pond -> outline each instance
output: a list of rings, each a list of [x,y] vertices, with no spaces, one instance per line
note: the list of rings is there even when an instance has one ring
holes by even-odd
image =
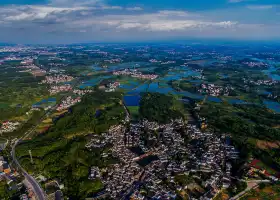
[[[149,83],[149,87],[147,91],[150,92],[156,92],[166,94],[173,91],[173,89],[167,85],[164,86],[166,87],[160,87],[158,82],[154,82],[150,84]]]
[[[277,69],[274,65],[271,65],[267,70],[263,70],[264,73],[269,76],[272,80],[279,81],[280,81],[280,76],[276,74],[271,73],[277,71],[278,67]]]
[[[227,102],[231,104],[250,104],[248,102],[238,99],[228,99]]]
[[[126,106],[139,106],[140,101],[141,97],[140,95],[136,95],[132,96],[124,96],[124,102]]]
[[[121,83],[119,87],[123,89],[131,90],[132,89],[136,88],[139,84],[139,82],[133,81],[129,81],[126,83]]]
[[[261,95],[271,95],[272,93],[268,91],[264,90],[262,90],[258,91],[258,94]]]
[[[83,83],[81,83],[83,84],[78,87],[81,89],[86,89],[84,88],[89,87],[96,86],[100,81],[101,80],[100,77],[98,78],[92,79]]]
[[[209,101],[217,103],[221,103],[222,101],[220,98],[212,96],[208,96],[207,99],[207,101]]]
[[[99,118],[101,116],[102,112],[99,108],[98,110],[96,110],[95,114],[95,118]]]
[[[56,103],[56,98],[47,98],[49,99],[44,99],[32,105],[34,107],[36,107],[41,106],[45,104],[49,104]]]
[[[92,68],[94,71],[103,71],[105,69],[101,67],[100,67],[97,65],[93,65]]]
[[[184,92],[175,92],[175,94],[182,95],[191,99],[198,100],[203,100],[204,98],[204,96],[203,95],[191,93],[187,91],[182,91]]]
[[[108,79],[112,77],[113,76],[99,76],[101,77],[94,78],[85,82],[84,82],[78,87],[81,89],[85,89],[87,87],[92,87],[98,85],[100,81],[104,79]]]
[[[129,69],[138,68],[144,67],[150,64],[147,62],[128,62],[126,63],[120,63],[116,65],[110,66],[108,70],[109,71],[117,71],[125,69]]]
[[[162,80],[167,81],[178,80],[184,78],[186,78],[192,76],[198,76],[202,75],[198,72],[190,69],[190,68],[183,66],[178,66],[180,67],[176,67],[172,69],[174,71],[169,71],[167,75],[159,80]]]
[[[134,88],[136,89],[132,91],[138,93],[145,92],[146,92],[149,86],[149,84],[145,84],[147,83],[143,84],[139,86],[136,88]]]
[[[264,104],[267,108],[272,110],[277,113],[280,113],[280,103],[273,101],[268,100],[264,100],[263,102]]]

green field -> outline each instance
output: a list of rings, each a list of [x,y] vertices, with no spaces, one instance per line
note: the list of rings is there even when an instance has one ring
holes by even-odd
[[[39,84],[45,77],[35,77],[28,73],[18,72],[23,69],[16,68],[20,64],[17,62],[12,63],[8,63],[1,65],[0,70],[0,83],[1,81],[0,90],[0,120],[11,120],[15,117],[20,117],[30,110],[31,105],[35,103],[41,99],[48,97],[48,90],[46,85]]]
[[[138,119],[139,115],[139,106],[129,106],[127,107],[128,109],[130,114],[133,119]]]

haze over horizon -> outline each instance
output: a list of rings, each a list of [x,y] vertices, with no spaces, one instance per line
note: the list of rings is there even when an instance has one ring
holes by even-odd
[[[73,0],[2,0],[0,3],[0,42],[25,43],[74,43],[97,42],[128,42],[157,41],[199,39],[238,40],[280,40],[280,2],[277,0],[217,0],[213,1],[205,0],[187,1],[179,0],[175,1],[167,0],[155,0],[151,1],[145,0],[138,1],[134,0],[81,0],[77,1]]]

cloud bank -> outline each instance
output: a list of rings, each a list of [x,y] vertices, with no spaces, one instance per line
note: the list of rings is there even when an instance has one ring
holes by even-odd
[[[4,38],[8,41],[27,42],[51,42],[55,43],[64,42],[83,42],[129,40],[172,39],[188,37],[219,38],[256,38],[275,37],[275,31],[279,29],[278,24],[248,23],[217,14],[213,17],[208,12],[189,12],[185,10],[154,10],[148,9],[138,6],[127,6],[109,5],[100,0],[82,0],[78,1],[70,0],[52,0],[48,4],[42,5],[10,5],[0,7],[0,37]],[[263,10],[270,9],[274,6],[268,5],[256,6],[248,6],[249,10]],[[241,2],[243,0],[230,0],[231,3]]]

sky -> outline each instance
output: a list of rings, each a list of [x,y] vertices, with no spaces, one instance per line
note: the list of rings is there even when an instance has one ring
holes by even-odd
[[[0,0],[0,42],[18,43],[25,44],[52,44],[75,43],[98,42],[141,42],[185,40],[193,39],[197,40],[202,39],[220,40],[265,41],[280,41],[280,0]]]

